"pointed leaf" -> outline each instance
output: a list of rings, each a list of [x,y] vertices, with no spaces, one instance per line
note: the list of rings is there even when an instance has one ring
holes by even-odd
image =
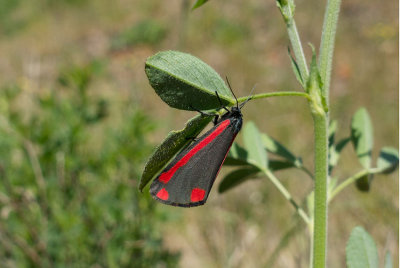
[[[378,157],[377,164],[377,168],[381,170],[382,173],[388,174],[394,171],[397,167],[399,163],[399,154],[398,150],[392,147],[383,147],[380,152],[379,159]]]
[[[308,93],[313,94],[317,94],[320,96],[322,96],[321,92],[322,88],[322,80],[320,75],[316,58],[316,54],[314,46],[310,44],[312,51],[312,58],[310,66],[310,75],[309,75],[306,87]],[[314,92],[318,90],[318,93]]]
[[[272,171],[276,171],[284,169],[296,167],[292,162],[276,160],[269,160],[268,164],[268,168]]]
[[[290,49],[290,47],[288,47],[288,53],[291,61],[291,65],[296,78],[300,84],[301,84],[304,89],[305,86],[304,79],[302,77],[300,69],[296,61],[292,55]]]
[[[208,123],[212,121],[213,117],[211,116],[207,116],[197,115],[197,116],[189,120],[186,124],[185,128],[181,130],[177,131],[171,131],[163,142],[158,146],[150,157],[148,161],[145,166],[139,185],[139,190],[142,191],[145,186],[170,162],[175,155],[189,144],[192,142],[191,138],[195,137],[206,127]]]
[[[351,128],[351,138],[360,163],[364,168],[369,169],[371,166],[371,157],[373,145],[373,129],[371,121],[368,113],[365,108],[360,108],[354,115],[352,119]]]
[[[262,140],[261,134],[253,122],[250,122],[245,125],[243,130],[244,142],[246,149],[248,153],[248,161],[253,164],[261,168],[266,168],[268,164],[267,155],[263,145]]]
[[[162,51],[148,58],[145,66],[145,70],[150,83],[162,100],[170,106],[174,108],[186,110],[194,110],[193,108],[200,110],[207,110],[219,108],[221,106],[214,91],[218,92],[223,105],[229,106],[235,103],[230,91],[223,80],[214,69],[199,59],[189,54],[176,51]]]
[[[261,136],[264,147],[270,152],[284,158],[290,162],[295,163],[297,160],[296,156],[280,143],[266,134],[264,132]]]
[[[372,237],[361,227],[357,225],[353,230],[347,243],[346,250],[346,260],[348,268],[378,268],[378,254],[375,243]]]
[[[219,186],[218,191],[221,193],[233,188],[247,180],[258,173],[259,169],[253,167],[249,167],[249,168],[238,169],[238,170],[233,171],[224,177],[222,181]]]
[[[392,268],[393,266],[392,259],[391,255],[389,251],[387,251],[385,257],[384,268]]]
[[[207,0],[197,0],[195,4],[193,5],[192,10],[193,10],[203,5],[207,2],[209,1]]]

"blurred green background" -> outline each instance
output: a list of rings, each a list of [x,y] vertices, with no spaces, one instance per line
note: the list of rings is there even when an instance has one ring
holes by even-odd
[[[307,267],[309,247],[305,228],[287,202],[266,179],[253,180],[220,196],[214,188],[206,205],[198,208],[186,209],[164,206],[152,200],[147,191],[141,194],[137,187],[144,163],[154,147],[173,129],[180,129],[194,113],[171,109],[158,98],[148,83],[144,71],[145,59],[160,50],[180,50],[193,54],[209,64],[223,76],[227,75],[237,95],[245,97],[256,83],[256,93],[284,90],[301,90],[292,72],[287,52],[288,41],[284,23],[274,1],[215,0],[192,12],[188,9],[194,1],[116,0],[38,0],[34,1],[0,0],[0,248],[0,267],[177,267]],[[339,122],[338,138],[349,136],[351,115],[362,105],[368,109],[374,124],[375,150],[372,155],[376,158],[382,145],[398,147],[398,1],[351,0],[343,2],[338,29],[331,92],[331,117]],[[398,171],[388,176],[375,176],[370,193],[362,193],[349,186],[330,206],[328,248],[328,267],[345,267],[345,244],[353,227],[360,224],[373,236],[377,244],[381,260],[388,249],[394,256],[394,267],[398,267],[399,208],[398,191]],[[254,120],[262,131],[277,139],[302,157],[307,167],[312,168],[313,158],[312,120],[305,101],[298,98],[275,98],[250,102],[243,111],[245,121]],[[310,54],[309,42],[318,47],[325,1],[296,0],[296,22],[309,60]],[[276,174],[300,203],[313,186],[303,173],[289,170]],[[348,145],[333,176],[343,179],[361,169],[352,147]]]

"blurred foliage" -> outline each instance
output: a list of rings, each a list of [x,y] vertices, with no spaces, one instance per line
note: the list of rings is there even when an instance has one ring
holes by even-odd
[[[108,100],[97,95],[93,96],[88,89],[90,82],[102,69],[102,63],[93,62],[85,66],[75,66],[60,72],[59,81],[62,86],[48,93],[33,95],[33,106],[28,114],[17,108],[18,103],[25,93],[19,86],[3,87],[0,93],[1,125],[0,132],[0,243],[0,264],[10,267],[87,267],[95,265],[99,267],[174,267],[180,257],[163,249],[162,242],[153,219],[155,203],[147,196],[139,194],[137,186],[143,160],[151,148],[145,138],[153,128],[151,121],[138,109],[133,107],[128,101],[124,103],[123,119],[117,120],[109,119]]]
[[[138,22],[130,28],[123,31],[113,38],[111,42],[111,48],[114,50],[125,49],[133,46],[139,44],[155,45],[156,44],[163,40],[166,35],[167,31],[165,26],[154,20],[149,19]]]

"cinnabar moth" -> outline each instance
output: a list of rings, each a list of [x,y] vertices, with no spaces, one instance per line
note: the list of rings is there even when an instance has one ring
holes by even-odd
[[[236,106],[230,110],[222,106],[227,112],[220,117],[220,120],[216,115],[215,126],[186,148],[181,151],[154,180],[150,187],[150,193],[155,200],[168,205],[184,207],[191,207],[203,205],[207,199],[213,184],[221,168],[235,138],[242,126],[242,117],[241,108],[250,98],[239,106],[236,96],[233,94],[236,100]],[[219,99],[217,92],[215,96]]]

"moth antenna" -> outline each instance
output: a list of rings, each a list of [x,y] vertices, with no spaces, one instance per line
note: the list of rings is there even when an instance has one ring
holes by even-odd
[[[226,80],[230,90],[234,97],[236,101],[237,107],[238,109],[239,107],[238,100],[232,89],[231,85],[230,84],[227,76],[226,75]]]
[[[241,102],[240,109],[248,102],[248,101],[252,99],[253,95],[252,94],[255,89],[255,88],[257,84],[255,85],[254,85],[250,93],[250,95],[248,99],[242,103]]]

